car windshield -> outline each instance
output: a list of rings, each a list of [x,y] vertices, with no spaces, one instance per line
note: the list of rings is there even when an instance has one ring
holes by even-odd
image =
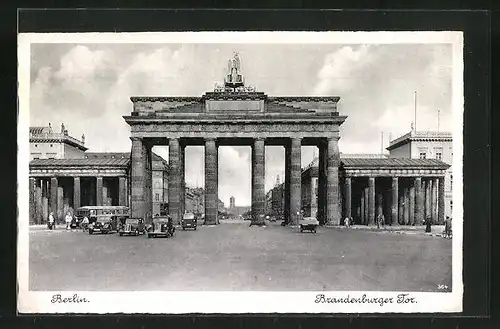
[[[139,220],[140,219],[132,218],[128,218],[126,221],[127,224],[138,224]]]
[[[184,219],[194,219],[195,217],[196,216],[192,213],[188,213],[184,215]]]

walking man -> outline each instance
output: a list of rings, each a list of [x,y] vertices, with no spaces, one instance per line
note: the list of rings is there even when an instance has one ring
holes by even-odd
[[[54,226],[55,224],[55,219],[53,213],[54,212],[50,212],[48,219],[48,227],[51,231],[52,230],[56,227]]]

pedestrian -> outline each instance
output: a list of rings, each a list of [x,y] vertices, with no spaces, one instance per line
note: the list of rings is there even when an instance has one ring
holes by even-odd
[[[385,218],[383,214],[381,213],[380,213],[377,218],[377,228],[383,227],[385,223]]]
[[[70,213],[69,211],[65,217],[66,229],[67,230],[71,229],[71,224],[73,217]]]
[[[451,238],[452,234],[452,225],[451,218],[448,216],[447,215],[445,222],[445,226],[444,237],[447,238]]]
[[[344,221],[344,225],[349,228],[350,226],[350,221],[349,217],[346,217]]]
[[[427,233],[431,233],[431,218],[429,217],[427,217],[425,221],[426,228],[425,231]]]
[[[52,230],[55,228],[55,219],[53,213],[54,212],[50,212],[48,219],[48,227],[51,231]]]
[[[83,218],[81,223],[81,227],[84,231],[88,229],[89,221],[88,217],[87,216],[83,216],[85,217]]]

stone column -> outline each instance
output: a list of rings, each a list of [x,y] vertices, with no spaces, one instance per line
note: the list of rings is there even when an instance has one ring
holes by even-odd
[[[30,176],[29,181],[29,215],[28,213],[29,219],[29,223],[32,224],[36,222],[36,200],[35,192],[36,190],[36,179]]]
[[[398,203],[399,199],[398,194],[398,177],[393,177],[392,180],[392,188],[391,193],[392,191],[391,206],[391,225],[395,225],[398,224]]]
[[[403,221],[404,225],[408,225],[410,221],[411,206],[410,199],[411,201],[410,194],[410,188],[406,187],[408,188],[405,188],[404,201],[404,216]]]
[[[415,199],[416,203],[415,216],[416,214],[415,221],[415,225],[422,225],[424,218],[424,196],[422,192],[422,182],[421,177],[416,177],[414,182],[415,186],[415,195],[416,193]]]
[[[327,225],[340,225],[340,205],[339,182],[339,174],[338,170],[340,162],[340,157],[338,145],[338,138],[329,138],[327,142],[327,196],[326,200],[327,204],[326,206],[327,220]]]
[[[425,218],[431,217],[431,182],[429,179],[425,179]]]
[[[364,214],[364,225],[368,225],[369,221],[369,188],[367,187],[365,187],[363,191],[364,195],[364,207],[365,205]]]
[[[437,208],[437,197],[438,183],[438,179],[436,178],[431,181],[432,182],[431,197],[431,213],[432,221],[433,225],[438,223]]]
[[[252,221],[250,225],[265,225],[265,204],[266,200],[265,187],[265,144],[263,138],[257,138],[253,140],[252,155],[252,204]]]
[[[346,217],[349,218],[351,218],[352,213],[351,215],[352,209],[351,211],[352,205],[352,194],[351,177],[346,177],[345,180],[345,201]]]
[[[326,169],[327,165],[326,161],[327,157],[327,151],[325,143],[321,142],[318,146],[318,197],[317,208],[318,206],[317,217],[321,225],[326,224],[326,194],[327,178],[327,174]]]
[[[181,181],[180,202],[180,210],[181,216],[183,216],[186,210],[185,201],[185,151],[185,145],[181,145],[180,148],[180,173]]]
[[[126,177],[120,177],[118,178],[119,182],[119,187],[118,191],[119,195],[119,205],[122,206],[126,206],[127,191],[126,190]]]
[[[42,213],[43,223],[46,223],[48,219],[49,211],[49,200],[51,192],[49,190],[49,181],[45,179],[42,179],[41,182],[42,202]]]
[[[97,177],[96,178],[96,205],[98,206],[102,206],[103,204],[103,199],[104,193],[103,188],[104,190],[103,183],[103,177],[99,176]]]
[[[444,215],[445,205],[444,200],[445,182],[445,178],[441,176],[438,180],[438,223],[442,225],[444,222]]]
[[[368,183],[369,185],[368,190],[369,188],[368,197],[368,203],[369,207],[368,212],[368,225],[374,224],[375,222],[375,178],[373,177],[369,177]]]
[[[57,194],[58,188],[58,178],[56,177],[51,177],[50,184],[50,212],[54,212],[53,213],[55,220],[56,220],[60,219],[56,216],[58,216],[57,212],[58,206],[58,192]]]
[[[290,225],[298,225],[300,216],[301,208],[301,138],[291,138],[290,157],[290,220]]]
[[[215,225],[217,222],[218,195],[217,178],[218,171],[217,164],[217,149],[216,140],[213,138],[206,138],[205,141],[205,218],[204,225]]]
[[[132,142],[131,153],[131,190],[130,203],[131,217],[145,219],[146,211],[146,192],[147,194],[146,185],[147,166],[146,149],[143,139],[137,138],[131,138]]]
[[[43,217],[42,204],[42,193],[43,179],[37,179],[36,181],[35,194],[35,223],[38,224],[42,224],[44,221]]]
[[[78,209],[81,205],[81,186],[80,177],[74,177],[73,188],[73,204],[74,210]]]
[[[409,215],[408,222],[405,224],[410,225],[415,225],[415,189],[413,185],[411,185],[409,189]]]
[[[381,214],[383,214],[383,209],[384,209],[383,205],[384,201],[382,192],[378,192],[380,193],[376,193],[376,199],[377,197],[376,206],[377,210],[376,215],[377,216]]]
[[[360,220],[362,225],[366,224],[365,223],[365,197],[364,188],[361,192],[360,201]]]
[[[169,166],[170,168],[169,173],[168,192],[169,214],[171,216],[173,223],[177,224],[180,223],[180,211],[181,177],[180,168],[181,164],[180,153],[180,146],[179,139],[175,138],[169,139]],[[205,185],[206,188],[206,182]]]
[[[286,145],[285,146],[285,170],[284,189],[283,193],[284,201],[284,205],[283,214],[285,223],[288,224],[290,223],[290,190],[291,166],[290,145],[288,144]]]
[[[402,192],[399,196],[399,201],[398,218],[398,224],[403,225],[404,223],[404,201],[405,187],[404,189],[403,187]]]

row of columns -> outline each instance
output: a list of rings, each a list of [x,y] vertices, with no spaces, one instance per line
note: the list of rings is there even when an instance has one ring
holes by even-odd
[[[325,223],[336,225],[340,224],[340,209],[339,204],[338,171],[339,161],[338,138],[331,138],[319,144],[320,157],[323,164],[319,183],[321,187],[320,191],[326,198],[321,200],[321,220]],[[290,138],[285,144],[285,223],[297,225],[301,214],[301,138]],[[131,206],[132,216],[148,218],[152,205],[146,196],[152,193],[144,193],[151,175],[147,170],[151,149],[146,140],[138,138],[132,138],[132,202]],[[185,147],[178,138],[172,138],[168,140],[169,152],[169,164],[170,168],[168,193],[169,197],[169,214],[175,223],[179,223],[184,210],[184,177],[185,166],[184,155]],[[265,187],[265,138],[255,138],[252,142],[252,187],[251,191],[252,225],[264,225],[266,200]],[[204,142],[205,152],[205,219],[204,224],[212,225],[217,224],[218,204],[218,147],[216,138],[205,138]]]
[[[30,222],[39,224],[46,221],[50,212],[53,212],[56,218],[61,219],[64,217],[64,213],[70,209],[64,209],[65,204],[69,207],[76,209],[82,206],[82,186],[80,177],[73,177],[72,192],[71,198],[72,202],[65,202],[65,199],[70,199],[68,193],[58,177],[40,178],[30,177],[29,181],[30,187]],[[102,175],[95,178],[95,184],[96,206],[105,205],[105,200],[108,196],[107,189],[104,188],[103,179]],[[128,204],[127,181],[127,177],[118,177],[118,204],[124,206]]]
[[[419,177],[413,178],[413,182],[402,184],[402,191],[400,191],[400,183],[398,177],[392,177],[391,188],[390,223],[394,224],[413,225],[419,225],[423,223],[424,219],[430,218],[432,222],[442,224],[444,221],[444,177],[425,178]],[[375,188],[376,184],[375,177],[368,177],[368,186],[362,189],[360,198],[359,209],[362,224],[370,225],[375,223],[376,216],[383,212],[383,193],[376,194]],[[346,177],[344,194],[346,202],[345,207],[345,217],[352,218],[352,177]]]

